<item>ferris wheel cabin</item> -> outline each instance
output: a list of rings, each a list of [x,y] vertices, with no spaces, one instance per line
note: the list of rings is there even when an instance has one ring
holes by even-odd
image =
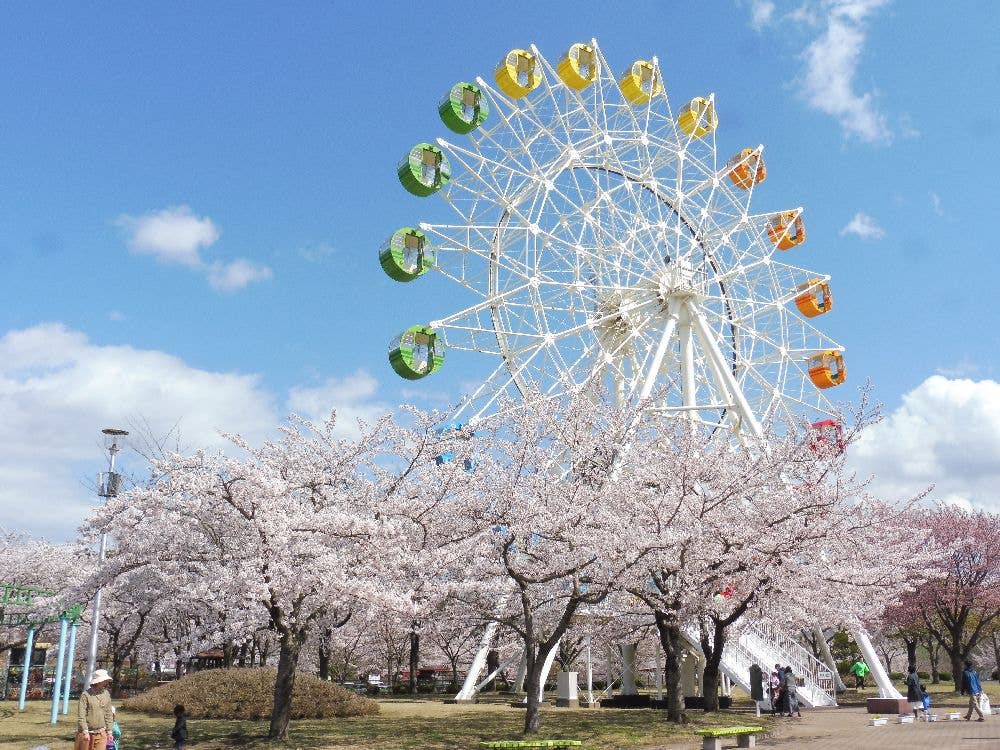
[[[499,88],[510,97],[516,99],[522,98],[535,89],[541,82],[541,76],[535,56],[526,50],[522,49],[514,49],[507,53],[495,69],[494,78]]]
[[[806,234],[802,217],[800,211],[783,211],[771,216],[767,225],[767,233],[770,241],[780,250],[788,250],[803,243],[806,238]]]

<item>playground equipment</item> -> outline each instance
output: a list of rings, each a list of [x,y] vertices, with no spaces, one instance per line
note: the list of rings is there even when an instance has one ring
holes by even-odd
[[[433,259],[426,269],[412,254],[406,263],[379,253],[385,271],[402,282],[432,271],[452,281],[465,307],[425,326],[412,326],[393,340],[388,357],[393,370],[408,380],[430,376],[444,365],[443,346],[487,360],[481,383],[451,417],[472,427],[504,405],[528,398],[553,399],[597,381],[622,404],[643,404],[661,414],[728,431],[745,443],[760,437],[765,420],[834,419],[837,414],[824,392],[847,378],[841,348],[808,321],[832,309],[828,277],[785,263],[782,256],[806,240],[801,208],[753,213],[750,203],[767,174],[761,147],[743,148],[724,163],[717,158],[718,116],[714,94],[693,98],[674,116],[657,58],[635,60],[617,80],[595,39],[571,45],[554,68],[534,45],[504,54],[490,83],[481,78],[453,89],[441,116],[452,131],[459,93],[468,134],[460,143],[441,138],[416,145],[399,166],[400,181],[408,192],[425,197],[437,192],[457,215],[450,223],[419,223],[425,248],[433,243]],[[741,646],[762,663],[798,663],[798,653],[783,653],[792,641],[747,638]],[[488,629],[459,698],[474,698],[492,632]]]
[[[51,723],[56,724],[61,701],[63,715],[68,713],[77,627],[83,607],[75,605],[57,615],[39,618],[30,610],[38,604],[37,599],[52,597],[55,593],[37,587],[8,583],[3,585],[2,604],[4,611],[3,626],[10,627],[27,626],[27,634],[24,661],[22,669],[18,703],[19,712],[25,709],[31,663],[36,634],[44,623],[59,622],[60,634],[57,650],[55,678],[52,693]],[[68,658],[63,659],[68,645]],[[11,607],[17,610],[29,610],[8,612]]]

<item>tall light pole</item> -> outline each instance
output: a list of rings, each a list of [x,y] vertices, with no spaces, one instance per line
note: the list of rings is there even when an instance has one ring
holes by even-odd
[[[106,428],[101,431],[105,437],[105,443],[109,456],[109,467],[107,472],[102,472],[98,477],[97,495],[106,499],[117,496],[121,484],[121,475],[115,472],[115,464],[116,456],[120,449],[117,439],[129,435],[128,431],[115,428]],[[83,690],[89,689],[90,684],[90,677],[96,667],[99,632],[99,624],[102,596],[102,592],[99,587],[95,597],[91,621],[91,629],[88,647],[86,671],[84,678]],[[102,533],[99,549],[99,562],[103,563],[106,557],[107,543],[107,533]]]

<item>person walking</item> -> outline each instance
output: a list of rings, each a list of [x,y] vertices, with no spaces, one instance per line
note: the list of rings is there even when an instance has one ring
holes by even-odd
[[[921,684],[916,665],[910,664],[906,679],[907,695],[907,699],[913,712],[915,719],[918,718],[921,711],[925,711],[924,700],[924,690]]]
[[[980,704],[982,689],[978,673],[974,668],[972,662],[966,661],[962,679],[962,687],[961,694],[969,694],[969,707],[965,719],[970,722],[973,712],[977,713],[979,717],[977,721],[981,722],[985,720]]]
[[[113,727],[114,721],[111,697],[108,689],[112,681],[107,671],[102,669],[96,669],[90,677],[88,689],[81,693],[78,703],[78,719],[74,750],[104,750]]]
[[[171,733],[171,738],[174,742],[174,750],[183,750],[188,738],[185,708],[182,704],[177,704],[174,709],[175,720],[175,724]]]
[[[802,717],[799,704],[797,697],[797,684],[791,666],[787,666],[784,673],[784,677],[782,685],[782,694],[785,696],[783,705],[788,711],[787,716],[792,717],[794,712],[800,719]]]
[[[862,690],[865,686],[865,678],[871,671],[867,664],[861,659],[860,655],[856,655],[854,662],[848,670],[855,675],[855,687]]]
[[[777,715],[779,708],[778,704],[781,699],[781,681],[782,669],[779,664],[775,664],[774,669],[769,677],[769,686],[768,686],[772,715]]]

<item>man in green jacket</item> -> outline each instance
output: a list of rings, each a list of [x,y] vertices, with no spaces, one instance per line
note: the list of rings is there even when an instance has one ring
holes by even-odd
[[[108,689],[112,681],[110,676],[106,670],[98,669],[91,675],[89,688],[80,695],[78,709],[78,728],[75,746],[75,750],[87,750],[94,747],[104,749],[107,742],[107,736],[111,733],[114,722],[111,697]]]
[[[856,688],[860,689],[865,687],[865,678],[868,673],[870,673],[870,669],[860,656],[856,656],[854,662],[850,668],[850,672],[854,674],[856,679]]]

